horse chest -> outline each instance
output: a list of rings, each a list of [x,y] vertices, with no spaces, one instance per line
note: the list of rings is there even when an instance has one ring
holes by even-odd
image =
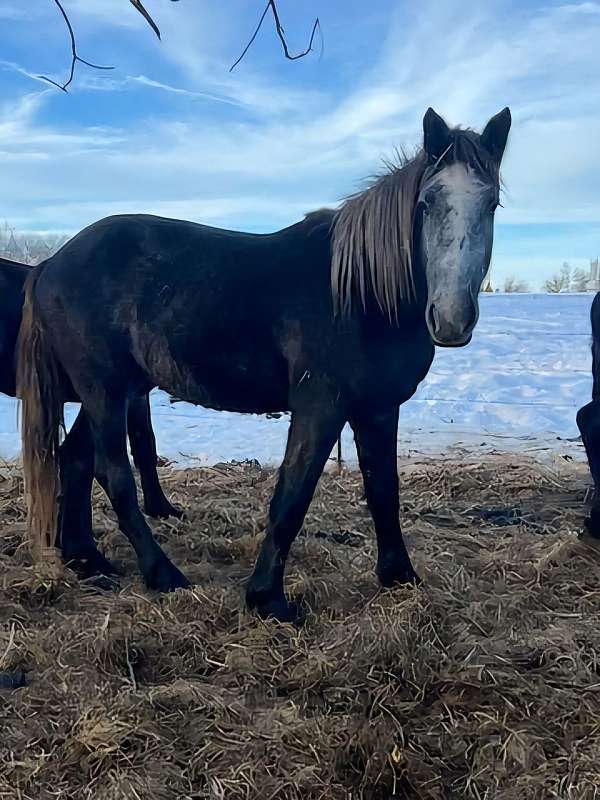
[[[363,350],[355,357],[352,378],[353,392],[358,398],[363,397],[366,402],[374,402],[378,404],[402,404],[410,398],[429,371],[434,355],[434,347],[423,325],[423,330],[417,329],[413,335],[403,336],[397,332],[368,340]]]

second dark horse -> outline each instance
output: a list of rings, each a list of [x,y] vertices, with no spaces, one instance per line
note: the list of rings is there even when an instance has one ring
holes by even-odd
[[[97,549],[92,531],[91,497],[89,492],[82,491],[76,479],[70,479],[70,475],[75,476],[77,471],[77,453],[72,460],[68,447],[63,447],[61,459],[63,470],[61,497],[62,512],[59,516],[60,535],[59,542],[63,558],[83,577],[111,570],[110,565]],[[133,397],[128,407],[128,429],[133,459],[140,473],[144,497],[144,506],[147,514],[154,517],[181,516],[181,512],[170,504],[163,492],[158,479],[156,445],[151,423],[148,394]],[[33,269],[29,266],[0,257],[0,392],[14,398],[16,391],[15,365],[17,337],[22,318],[25,281]],[[76,397],[72,396],[67,399],[75,401]]]
[[[149,216],[119,216],[99,221],[75,237],[40,269],[28,287],[19,366],[22,387],[24,464],[32,502],[30,518],[33,533],[46,542],[51,535],[56,469],[56,434],[64,397],[64,374],[81,399],[85,416],[67,438],[66,445],[89,460],[79,479],[90,483],[95,450],[95,470],[136,553],[147,585],[163,591],[186,586],[188,581],[160,549],[139,509],[125,445],[129,399],[157,385],[187,401],[209,407],[244,412],[292,411],[287,447],[270,510],[266,536],[246,592],[248,603],[262,614],[294,620],[297,610],[284,596],[284,566],[327,459],[346,420],[352,425],[378,545],[377,573],[383,585],[418,581],[400,529],[397,463],[398,406],[409,399],[430,368],[435,346],[467,345],[478,317],[478,293],[489,265],[499,187],[499,169],[511,122],[508,108],[489,120],[482,134],[451,128],[431,108],[424,117],[424,146],[416,157],[391,168],[368,189],[346,201],[338,211],[320,211],[275,234],[253,235]]]
[[[594,298],[591,309],[592,345],[592,375],[593,379],[592,396],[592,401],[580,409],[577,415],[577,423],[581,434],[594,484],[594,489],[590,512],[585,521],[585,527],[588,534],[593,538],[600,540],[600,291]]]

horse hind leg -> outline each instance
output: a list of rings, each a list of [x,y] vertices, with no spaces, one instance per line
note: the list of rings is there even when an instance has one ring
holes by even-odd
[[[91,434],[84,412],[80,410],[76,420],[61,446],[59,453],[59,463],[61,492],[58,517],[59,541],[63,559],[81,578],[87,578],[97,575],[117,575],[117,570],[99,550],[93,535],[91,497],[94,466],[94,455]]]
[[[182,517],[184,512],[172,505],[165,495],[159,481],[157,470],[157,456],[156,443],[151,420],[149,396],[145,394],[130,399],[128,407],[128,434],[134,463],[140,474],[144,503],[144,510],[147,515],[154,518]]]
[[[143,577],[148,588],[160,591],[168,591],[189,586],[187,579],[171,562],[155,540],[150,529],[139,508],[134,477],[127,453],[127,396],[114,391],[109,391],[105,385],[96,383],[87,394],[78,391],[89,422],[95,454],[95,474],[106,493],[117,516],[120,529],[127,537],[135,550]]]

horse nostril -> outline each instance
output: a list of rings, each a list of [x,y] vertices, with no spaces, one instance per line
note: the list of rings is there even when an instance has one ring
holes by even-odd
[[[429,310],[429,322],[431,330],[434,334],[438,331],[439,327],[439,318],[438,313],[436,309],[435,304],[431,303]]]

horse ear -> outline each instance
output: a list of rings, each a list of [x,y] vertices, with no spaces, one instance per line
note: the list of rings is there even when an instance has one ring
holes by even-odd
[[[428,156],[435,159],[439,158],[447,147],[450,141],[450,130],[443,118],[439,115],[430,107],[425,114],[423,120],[424,142],[424,149]]]
[[[505,107],[502,111],[497,114],[490,119],[481,135],[481,143],[495,159],[497,162],[501,161],[506,144],[508,135],[511,125],[511,114],[509,108]]]

